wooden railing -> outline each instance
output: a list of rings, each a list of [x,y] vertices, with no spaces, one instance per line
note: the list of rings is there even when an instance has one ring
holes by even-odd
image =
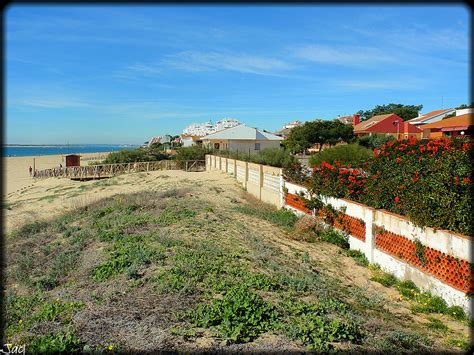
[[[47,169],[35,172],[34,177],[38,178],[61,177],[75,179],[92,179],[109,177],[129,173],[163,170],[205,171],[205,161],[203,160],[178,161],[174,160],[160,160],[162,161],[127,163],[112,164],[92,165],[84,166],[55,168]]]

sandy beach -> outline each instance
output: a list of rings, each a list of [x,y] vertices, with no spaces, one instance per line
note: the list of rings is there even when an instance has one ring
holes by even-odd
[[[29,167],[34,167],[39,170],[57,167],[61,164],[65,167],[65,155],[45,155],[43,156],[6,157],[3,158],[4,166],[4,187],[3,198],[10,196],[14,193],[25,189],[34,185],[36,180],[29,176]],[[81,154],[81,165],[86,165],[91,161],[104,159],[108,153],[87,153]]]

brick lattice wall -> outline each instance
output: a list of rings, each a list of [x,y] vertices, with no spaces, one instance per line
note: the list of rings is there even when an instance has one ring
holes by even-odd
[[[474,293],[473,283],[474,279],[470,264],[465,260],[455,258],[432,248],[423,246],[418,251],[417,256],[416,244],[407,238],[390,232],[378,230],[376,234],[376,238],[375,243],[377,248],[383,251],[407,262],[421,270],[430,274],[453,287],[466,293]],[[425,260],[420,260],[419,255]]]

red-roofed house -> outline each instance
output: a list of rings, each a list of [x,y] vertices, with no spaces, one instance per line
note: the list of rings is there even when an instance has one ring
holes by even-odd
[[[411,137],[421,139],[422,131],[414,125],[409,124],[408,121],[404,122],[402,118],[395,114],[386,114],[375,116],[354,126],[354,135],[361,136],[375,134],[381,134],[392,135],[398,139],[405,139]]]
[[[423,130],[423,136],[427,138],[435,138],[445,136],[456,136],[461,135],[470,136],[474,136],[474,114],[465,114],[463,115],[449,118],[428,124],[421,126]]]
[[[432,111],[428,113],[424,114],[420,114],[418,117],[408,120],[409,123],[418,127],[420,129],[422,125],[435,122],[442,120],[445,116],[450,115],[456,112],[456,110],[452,108],[448,108],[450,109],[443,109]]]

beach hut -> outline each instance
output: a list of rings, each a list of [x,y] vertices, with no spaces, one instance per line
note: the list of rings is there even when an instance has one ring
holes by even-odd
[[[80,157],[82,156],[74,154],[69,154],[71,155],[66,155],[66,167],[79,166],[80,166]]]

